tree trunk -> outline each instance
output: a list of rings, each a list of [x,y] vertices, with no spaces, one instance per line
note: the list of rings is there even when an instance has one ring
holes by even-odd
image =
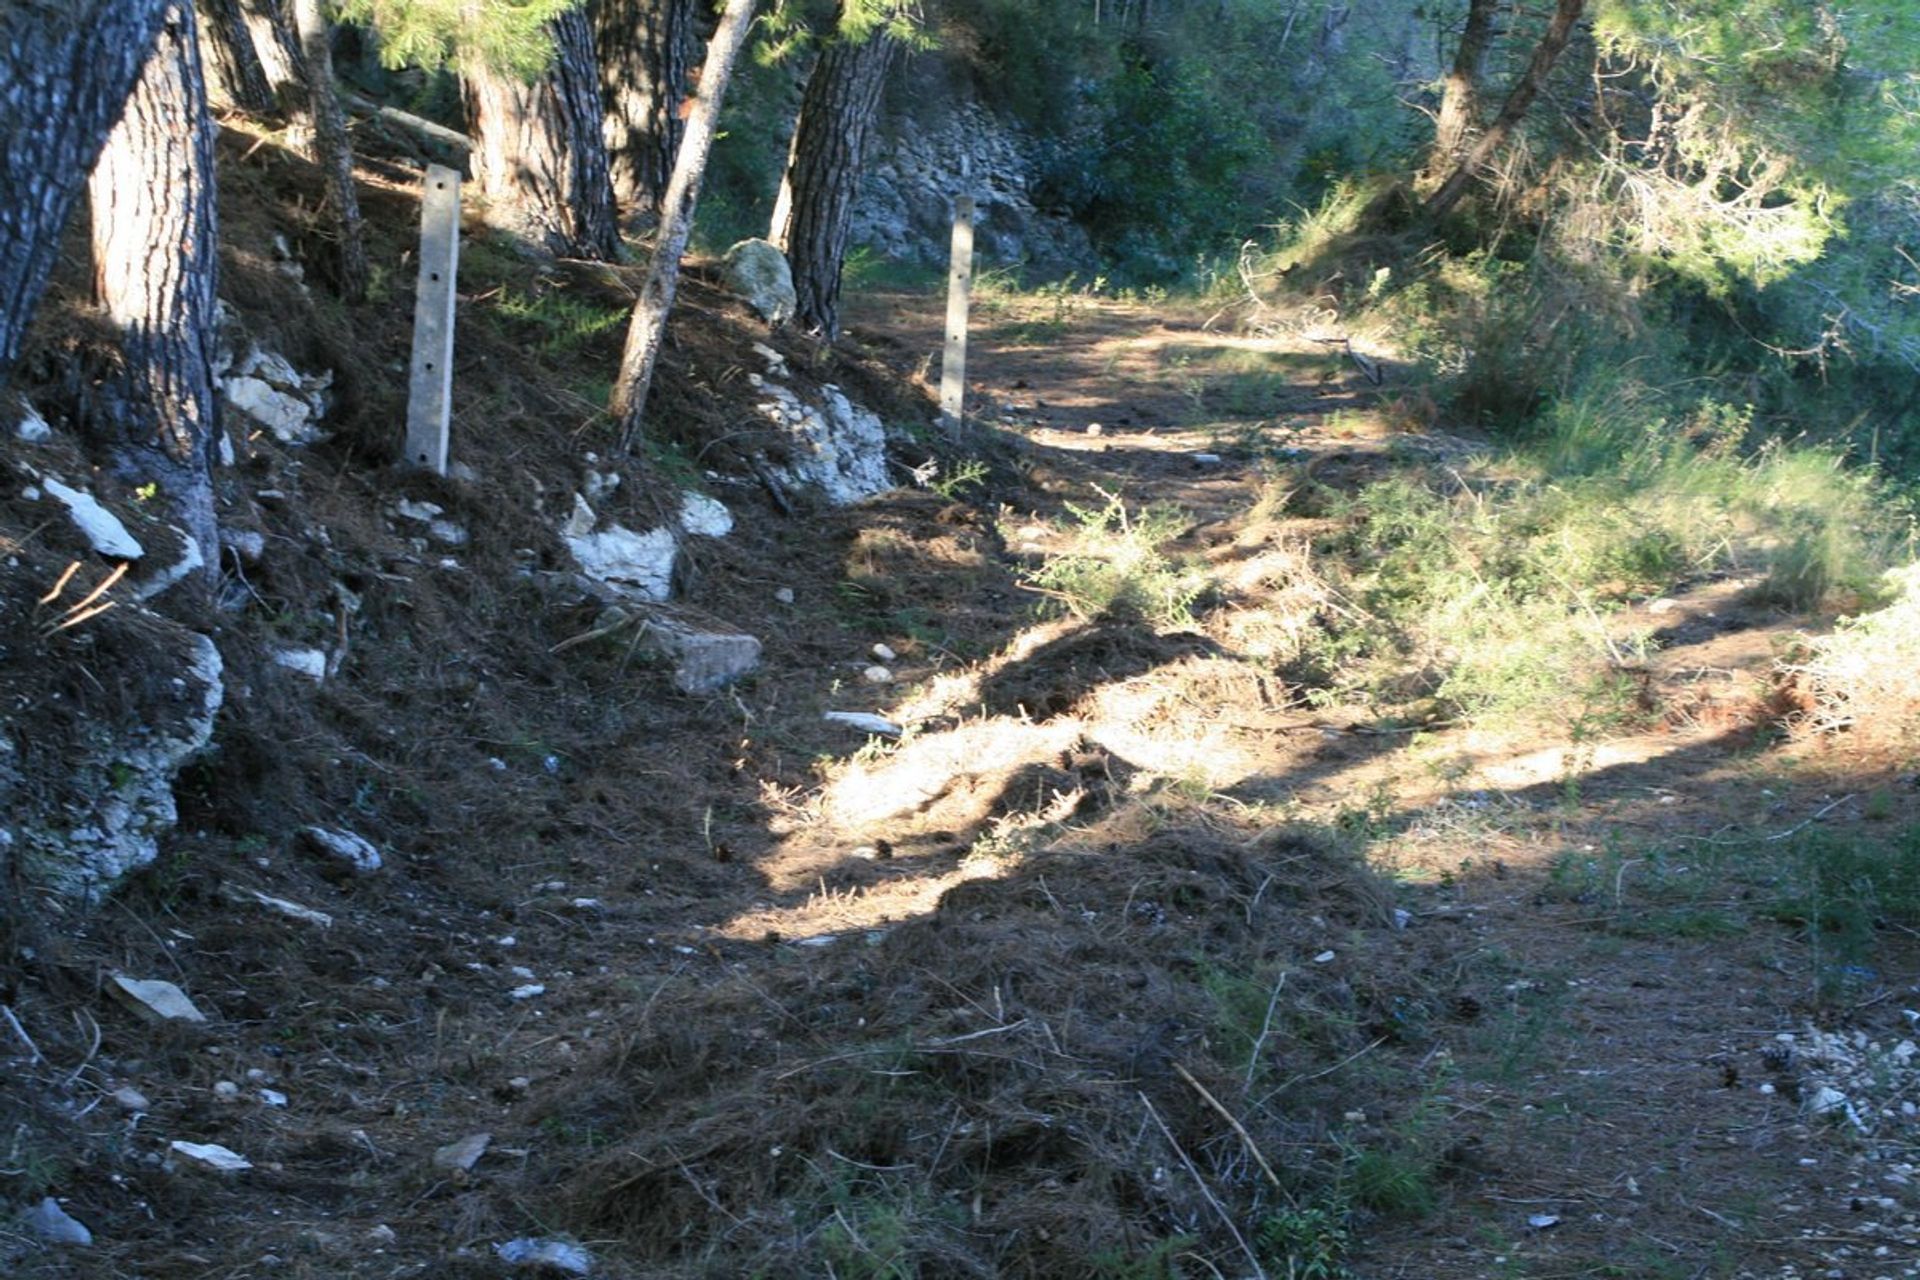
[[[368,268],[363,228],[353,176],[353,156],[333,72],[330,44],[331,30],[320,0],[291,0],[306,69],[313,134],[312,154],[326,176],[329,204],[337,237],[337,285],[341,297],[350,304],[364,301],[368,280]]]
[[[57,253],[59,238],[81,189],[141,70],[166,6],[163,0],[93,0],[89,3],[40,6],[15,3],[0,5],[0,193],[0,372],[3,389]]]
[[[218,546],[210,473],[219,421],[211,362],[216,324],[215,298],[217,251],[212,125],[208,112],[191,2],[171,2],[149,58],[90,178],[96,301],[121,332],[120,362],[100,389],[86,428],[131,479],[155,482],[203,553],[209,575],[217,574]]]
[[[1469,10],[1452,66],[1444,82],[1442,101],[1437,115],[1434,144],[1426,168],[1428,173],[1437,177],[1443,170],[1458,163],[1478,115],[1479,83],[1485,58],[1493,37],[1493,20],[1499,0],[1469,0]]]
[[[795,321],[831,341],[838,336],[838,303],[852,210],[863,172],[867,145],[889,71],[900,43],[881,30],[855,44],[838,38],[822,52],[809,78],[797,122],[770,238],[786,253],[792,268],[796,295]]]
[[[1428,199],[1423,210],[1429,218],[1441,218],[1456,205],[1483,167],[1502,148],[1535,99],[1570,40],[1584,9],[1585,0],[1558,0],[1554,16],[1523,73],[1485,133],[1460,160],[1440,187]]]
[[[605,105],[605,133],[615,197],[622,208],[645,220],[657,219],[685,127],[680,115],[696,46],[697,0],[597,0],[593,7],[596,46]]]
[[[708,49],[663,204],[662,222],[646,279],[633,311],[609,408],[619,426],[621,451],[630,449],[641,428],[649,388],[677,287],[680,259],[689,238],[701,185],[717,128],[721,102],[752,23],[756,0],[729,0]]]
[[[296,133],[304,135],[310,126],[304,117],[308,108],[305,67],[298,42],[281,0],[234,0],[239,6],[243,24],[251,35],[254,52],[261,65],[275,108],[287,116]]]
[[[618,256],[620,241],[603,132],[603,112],[590,23],[583,11],[574,8],[554,20],[548,28],[556,47],[552,67],[532,84],[510,74],[477,67],[465,77],[474,176],[483,196],[508,216],[513,228],[547,251],[562,256],[612,260]]]
[[[210,99],[248,112],[267,112],[274,108],[276,100],[237,0],[196,0],[196,9]]]

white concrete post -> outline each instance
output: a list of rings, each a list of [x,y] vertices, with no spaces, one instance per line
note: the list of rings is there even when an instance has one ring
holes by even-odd
[[[438,165],[428,166],[423,185],[420,261],[415,310],[405,449],[407,465],[427,468],[444,475],[448,462],[456,273],[459,247],[459,173]]]
[[[972,270],[974,197],[962,195],[956,198],[952,234],[948,300],[941,384],[940,411],[943,428],[957,434],[964,422],[965,370],[968,319]]]

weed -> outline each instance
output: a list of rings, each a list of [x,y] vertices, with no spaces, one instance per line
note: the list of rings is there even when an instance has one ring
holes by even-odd
[[[1353,1199],[1356,1204],[1391,1217],[1418,1218],[1431,1213],[1437,1204],[1437,1194],[1430,1162],[1414,1152],[1379,1149],[1366,1149],[1351,1153],[1345,1172]]]
[[[507,286],[495,304],[498,313],[518,323],[535,340],[542,355],[563,356],[578,353],[602,336],[610,334],[627,322],[625,309],[596,304],[573,294],[556,290],[521,291]]]
[[[1192,626],[1193,608],[1206,588],[1206,576],[1178,564],[1163,553],[1163,546],[1184,531],[1188,517],[1175,506],[1156,505],[1130,512],[1118,494],[1106,494],[1106,504],[1098,508],[1067,507],[1079,525],[1072,533],[1070,548],[1024,575],[1028,584],[1077,618],[1088,619],[1135,617],[1159,627]]]
[[[990,472],[988,465],[979,459],[966,459],[956,466],[944,477],[937,476],[929,482],[928,488],[944,500],[953,501],[966,491],[982,487]]]
[[[1256,1229],[1255,1246],[1264,1263],[1287,1280],[1342,1280],[1350,1274],[1344,1261],[1351,1244],[1345,1211],[1333,1206],[1315,1205],[1284,1210],[1264,1217]]]

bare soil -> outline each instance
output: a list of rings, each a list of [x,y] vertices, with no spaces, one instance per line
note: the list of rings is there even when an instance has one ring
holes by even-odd
[[[763,671],[711,698],[682,698],[618,636],[567,648],[596,622],[553,532],[590,453],[612,457],[585,385],[613,362],[617,329],[551,351],[499,302],[544,290],[622,307],[631,271],[518,263],[502,251],[466,276],[459,453],[478,478],[445,481],[382,471],[403,342],[404,297],[347,317],[252,270],[242,318],[295,356],[356,368],[333,443],[304,454],[256,441],[227,495],[229,519],[266,532],[271,551],[215,625],[233,681],[216,753],[182,780],[182,825],[161,862],[78,927],[14,913],[3,958],[0,1195],[21,1206],[54,1194],[96,1234],[90,1250],[52,1251],[0,1226],[2,1265],[20,1277],[489,1276],[517,1273],[495,1248],[516,1236],[578,1240],[601,1276],[1314,1276],[1408,1277],[1920,1275],[1918,1076],[1883,1071],[1858,1120],[1813,1111],[1825,1061],[1808,1028],[1899,1044],[1920,1004],[1914,938],[1881,929],[1870,966],[1835,979],[1816,928],[1769,914],[1768,864],[1708,856],[1784,848],[1807,831],[1878,838],[1920,820],[1920,793],[1898,768],[1775,740],[1767,701],[1775,643],[1808,621],[1758,612],[1722,581],[1641,606],[1666,641],[1644,676],[1653,729],[1616,740],[1385,730],[1350,708],[1311,708],[1221,631],[1047,618],[1020,575],[1046,555],[1069,502],[1177,503],[1193,521],[1176,549],[1232,576],[1313,527],[1247,523],[1276,450],[1332,487],[1465,443],[1418,411],[1420,391],[1309,338],[1253,342],[1153,308],[1084,299],[1068,317],[988,312],[974,350],[976,445],[992,473],[948,496],[910,486],[849,509],[783,512],[750,472],[749,344],[771,340],[806,377],[845,385],[903,426],[932,420],[921,375],[939,336],[938,300],[898,294],[859,299],[842,351],[767,334],[694,271],[659,395],[662,449],[632,463],[610,511],[642,528],[671,483],[699,482],[735,509],[739,530],[688,559],[681,609],[761,636]],[[243,273],[302,211],[300,162],[234,137],[230,252]],[[103,994],[112,973],[176,981],[210,1014],[205,1026],[147,1025]],[[70,556],[9,493],[9,593],[56,574]],[[343,877],[301,849],[306,822],[356,829],[389,855],[379,876]],[[400,495],[436,500],[474,534],[448,554],[414,544],[384,511]],[[270,663],[277,643],[346,641],[339,676],[316,688]],[[117,629],[59,657],[68,685],[127,666]],[[235,1176],[196,1172],[169,1152],[174,1140],[224,1143],[254,1165]],[[896,744],[823,720],[824,710],[876,711],[908,727]],[[435,1162],[437,1150],[478,1133],[491,1141],[470,1169]],[[258,908],[256,890],[330,915],[325,928]],[[951,476],[961,457],[903,438],[901,475],[935,455]]]

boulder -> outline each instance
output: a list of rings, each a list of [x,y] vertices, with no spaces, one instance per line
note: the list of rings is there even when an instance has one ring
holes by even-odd
[[[847,505],[893,487],[887,469],[885,428],[877,414],[850,401],[836,386],[822,386],[818,404],[811,404],[783,383],[751,373],[750,382],[762,395],[756,406],[761,414],[788,438],[788,459],[776,469],[783,480],[794,487],[816,491],[832,505]]]
[[[723,260],[724,277],[727,287],[743,299],[769,324],[777,325],[790,318],[794,312],[796,300],[790,265],[782,252],[770,242],[762,239],[749,239],[738,242],[729,248]]]

